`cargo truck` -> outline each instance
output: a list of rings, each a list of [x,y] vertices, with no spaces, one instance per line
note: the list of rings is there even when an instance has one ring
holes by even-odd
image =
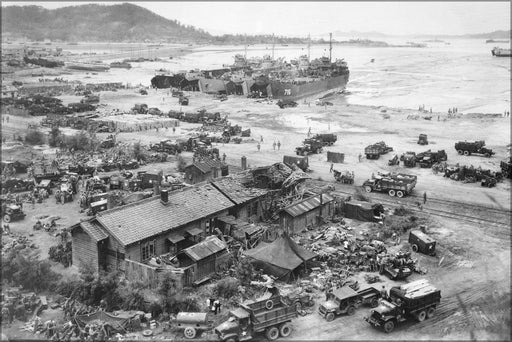
[[[293,319],[297,317],[297,313],[295,305],[287,305],[284,299],[280,294],[269,298],[253,302],[242,304],[234,310],[230,311],[228,319],[215,328],[215,332],[220,339],[227,342],[245,341],[254,338],[256,334],[264,332],[268,340],[276,340],[279,336],[286,337],[290,335],[292,331],[290,323]]]
[[[397,324],[414,318],[420,322],[432,317],[435,313],[436,307],[440,304],[441,295],[440,291],[433,286],[426,279],[422,279],[391,288],[388,300],[381,300],[380,305],[376,308],[371,310],[369,316],[363,318],[371,325],[382,329],[387,333],[392,332]]]
[[[396,196],[400,198],[411,193],[415,186],[417,181],[417,176],[398,173],[393,174],[380,174],[375,178],[366,180],[363,184],[363,188],[367,193],[374,191],[387,192],[391,196]]]
[[[333,321],[336,316],[342,314],[354,315],[356,309],[363,304],[367,304],[373,307],[378,307],[378,301],[381,296],[379,291],[373,287],[371,287],[358,291],[353,290],[350,286],[344,286],[337,289],[328,295],[327,301],[319,305],[319,314],[326,319],[327,322]]]
[[[367,159],[377,159],[383,154],[393,151],[392,147],[386,145],[384,141],[381,141],[374,144],[370,145],[365,148],[365,154]]]
[[[472,154],[482,154],[486,157],[490,157],[496,153],[492,151],[492,150],[485,147],[485,141],[480,141],[470,142],[464,141],[460,141],[456,143],[455,144],[455,149],[457,150],[458,154],[468,156]]]
[[[337,135],[330,133],[326,134],[316,134],[311,138],[319,141],[325,146],[332,146],[337,140]]]

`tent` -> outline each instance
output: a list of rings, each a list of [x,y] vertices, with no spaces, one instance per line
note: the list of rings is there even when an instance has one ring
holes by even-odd
[[[362,201],[350,200],[342,204],[342,210],[347,218],[356,219],[362,221],[377,222],[382,220],[381,215],[384,211],[383,205],[379,204],[374,204],[367,202]]]
[[[75,318],[76,323],[81,327],[83,327],[87,324],[104,324],[109,326],[113,330],[117,332],[125,332],[129,330],[133,327],[133,320],[138,316],[144,312],[120,312],[116,315],[114,315],[104,311],[99,311],[89,314],[81,315],[77,315]]]
[[[264,272],[277,278],[287,280],[292,272],[304,263],[316,257],[317,255],[299,246],[288,236],[283,236],[270,243],[261,243],[258,247],[244,252],[245,255],[250,258],[255,267],[263,269]]]

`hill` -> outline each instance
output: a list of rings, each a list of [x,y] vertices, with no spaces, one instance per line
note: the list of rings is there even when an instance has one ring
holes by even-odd
[[[123,3],[114,5],[104,5],[90,4],[49,10],[39,6],[14,6],[2,7],[1,22],[2,33],[14,36],[23,36],[33,40],[41,40],[46,39],[68,41],[93,41],[118,42],[143,41],[147,39],[154,41],[159,40],[184,42],[193,40],[198,42],[211,40],[212,36],[203,30],[190,26],[184,25],[175,20],[169,20],[146,9],[132,4]]]
[[[39,6],[12,6],[2,7],[1,16],[1,23],[2,35],[13,37],[25,37],[31,40],[40,41],[46,39],[73,42],[81,41],[98,42],[140,42],[148,40],[154,42],[208,43],[223,44],[249,44],[272,43],[280,44],[307,43],[307,38],[275,37],[271,35],[243,35],[229,34],[214,36],[202,29],[180,23],[176,20],[169,20],[146,9],[132,4],[123,3],[114,5],[106,5],[90,4],[49,10]]]

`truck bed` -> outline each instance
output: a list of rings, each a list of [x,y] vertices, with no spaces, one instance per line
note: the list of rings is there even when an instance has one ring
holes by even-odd
[[[290,321],[297,317],[297,311],[295,306],[290,306],[284,305],[270,310],[262,311],[254,315],[253,325],[256,332],[260,332],[264,330],[268,327],[280,324],[286,322]]]

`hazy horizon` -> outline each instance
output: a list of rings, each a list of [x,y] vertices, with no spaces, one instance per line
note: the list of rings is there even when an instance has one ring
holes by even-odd
[[[316,37],[325,35],[329,32],[342,31],[373,32],[391,35],[458,35],[484,33],[500,30],[510,30],[510,2],[295,2],[137,2],[122,1],[116,2],[23,2],[10,1],[1,3],[2,7],[14,5],[21,6],[35,5],[50,9],[87,4],[111,5],[125,3],[130,3],[147,9],[168,19],[177,20],[182,24],[195,26],[214,35],[227,34],[273,34],[283,36],[311,36]]]

